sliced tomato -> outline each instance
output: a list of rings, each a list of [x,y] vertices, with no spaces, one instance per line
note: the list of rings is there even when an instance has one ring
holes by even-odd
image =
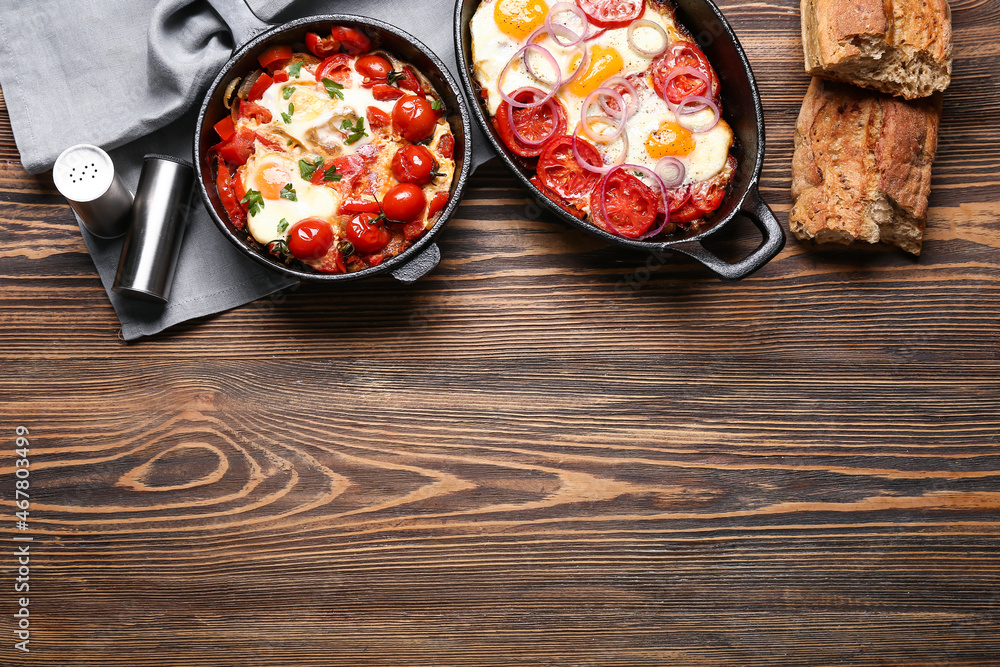
[[[334,26],[331,32],[332,38],[339,41],[341,47],[348,53],[356,56],[370,51],[372,47],[372,42],[369,37],[359,30],[344,26]]]
[[[374,98],[379,101],[388,101],[397,99],[404,96],[406,93],[398,88],[383,83],[381,84],[377,84],[372,87],[372,94]]]
[[[566,133],[567,117],[565,109],[559,100],[554,97],[547,104],[526,108],[515,108],[512,115],[510,104],[505,101],[501,102],[494,118],[495,126],[501,138],[510,150],[521,157],[538,157],[546,144],[525,144],[515,136],[511,127],[511,115],[514,123],[521,135],[530,140],[537,140],[547,136],[556,137]],[[527,103],[541,96],[537,93],[526,89],[513,98],[518,102]],[[555,132],[551,131],[555,125]]]
[[[672,207],[670,221],[674,223],[686,223],[709,215],[720,207],[726,195],[737,164],[735,157],[729,156],[725,166],[717,175],[710,179],[685,186],[685,192],[686,196],[675,213]]]
[[[257,57],[262,67],[272,72],[285,66],[292,59],[292,50],[290,46],[286,45],[276,45],[268,48]]]
[[[652,63],[652,76],[654,87],[660,97],[674,104],[680,104],[687,96],[696,95],[714,98],[718,94],[719,84],[717,75],[698,46],[690,42],[680,41],[674,43]],[[675,68],[682,66],[690,67],[699,70],[707,76],[711,83],[711,93],[703,80],[695,76],[684,74],[675,77],[667,83],[668,76]]]
[[[226,141],[232,137],[235,132],[235,124],[231,116],[227,116],[214,125],[214,129],[222,140]]]
[[[274,72],[273,77],[274,82],[279,83],[287,82],[289,79],[289,75],[287,71],[283,69],[280,69]]]
[[[366,116],[369,126],[374,129],[380,129],[389,126],[391,123],[391,116],[386,112],[375,106],[368,106],[366,112]]]
[[[426,219],[422,218],[405,224],[402,227],[404,239],[408,241],[412,241],[422,235],[425,230]],[[430,214],[426,217],[429,219],[433,216]]]
[[[555,203],[568,213],[578,218],[583,219],[586,217],[585,213],[574,205],[568,203],[557,194],[545,186],[536,173],[529,179],[533,185],[541,191],[544,196]],[[607,229],[603,223],[597,226]]]
[[[427,215],[427,219],[430,219],[440,211],[444,209],[448,202],[449,198],[449,194],[446,192],[438,192],[431,200],[428,206]]]
[[[326,255],[317,262],[309,264],[322,273],[329,273],[333,274],[346,273],[346,266],[344,258],[337,247],[334,245],[328,251]]]
[[[239,117],[254,120],[261,124],[269,123],[272,119],[272,115],[270,111],[264,107],[253,102],[241,101],[239,107]]]
[[[287,148],[287,144],[280,141],[269,135],[258,133],[256,133],[256,140],[266,146],[276,150],[284,150]]]
[[[598,27],[608,29],[627,27],[632,21],[639,18],[645,10],[645,0],[577,0],[578,4],[588,17],[591,22]]]
[[[274,82],[271,76],[265,73],[262,73],[255,82],[248,93],[247,99],[252,102],[260,99],[264,93]]]
[[[245,127],[241,127],[226,141],[221,143],[218,148],[219,155],[227,162],[234,165],[241,165],[245,164],[254,151],[254,144],[257,138],[256,133],[250,129]]]
[[[649,230],[656,218],[659,198],[654,191],[624,169],[616,169],[609,175],[604,194],[603,211],[597,198],[601,195],[599,186],[592,191],[591,204],[591,217],[599,226],[629,238],[637,238]]]
[[[218,169],[216,181],[217,190],[222,204],[228,215],[234,227],[242,230],[246,222],[246,213],[240,205],[233,186],[233,181],[227,166],[222,159],[218,159],[217,162]]]
[[[325,58],[338,52],[341,45],[339,41],[333,37],[321,38],[317,33],[307,33],[305,37],[305,43],[307,48],[311,53],[319,58]]]
[[[322,61],[315,73],[315,78],[317,82],[321,82],[325,77],[343,85],[349,84],[352,80],[353,58],[345,54],[335,54]]]
[[[537,176],[546,189],[554,194],[560,199],[578,208],[585,202],[594,186],[600,180],[601,174],[584,169],[573,152],[573,138],[568,135],[561,135],[547,143],[539,158],[537,169]],[[603,167],[603,160],[594,146],[582,139],[577,139],[577,149],[582,159],[588,164],[595,167]]]
[[[437,152],[443,157],[450,159],[453,157],[455,144],[454,136],[451,134],[445,134],[439,139],[437,147]]]

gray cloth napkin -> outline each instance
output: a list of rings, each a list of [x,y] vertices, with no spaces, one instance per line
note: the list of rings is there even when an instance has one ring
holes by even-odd
[[[205,0],[52,0],[41,2],[0,1],[0,81],[23,166],[33,174],[49,169],[64,148],[77,143],[92,143],[108,149],[126,184],[134,191],[144,153],[160,153],[191,159],[196,110],[205,89],[235,47],[228,27]],[[215,227],[196,193],[169,301],[164,307],[121,297],[109,291],[117,268],[122,240],[102,240],[81,231],[128,340],[155,333],[175,324],[238,306],[294,284],[294,280],[265,268],[240,254]],[[427,44],[458,77],[451,25],[454,6],[449,2],[402,3],[384,0],[246,0],[252,10],[262,19],[279,22],[313,14],[340,13],[370,16],[400,27]],[[474,126],[473,169],[494,154]]]

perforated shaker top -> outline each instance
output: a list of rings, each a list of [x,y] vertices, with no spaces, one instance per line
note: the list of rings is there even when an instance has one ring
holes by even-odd
[[[53,180],[58,190],[66,199],[76,202],[90,202],[100,197],[108,191],[114,179],[115,171],[113,163],[109,155],[99,147],[87,144],[80,144],[66,149],[59,157],[53,167]]]

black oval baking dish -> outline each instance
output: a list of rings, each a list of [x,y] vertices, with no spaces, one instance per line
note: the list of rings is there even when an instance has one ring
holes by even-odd
[[[462,83],[477,121],[501,158],[536,199],[549,211],[566,222],[617,246],[634,250],[672,250],[692,257],[724,279],[738,279],[748,276],[776,256],[784,246],[785,238],[782,227],[759,193],[759,180],[764,156],[765,134],[762,104],[750,66],[735,34],[717,7],[709,0],[674,0],[678,21],[689,29],[717,72],[720,81],[723,116],[733,129],[735,139],[732,153],[738,162],[729,194],[723,204],[707,220],[707,226],[698,232],[675,236],[667,240],[643,241],[616,236],[570,214],[546,197],[529,179],[532,175],[506,147],[495,131],[477,87],[473,73],[470,22],[481,0],[457,0],[454,17],[454,34]],[[726,262],[707,249],[702,242],[710,236],[717,234],[739,215],[748,217],[763,235],[762,243],[749,256],[736,263]]]

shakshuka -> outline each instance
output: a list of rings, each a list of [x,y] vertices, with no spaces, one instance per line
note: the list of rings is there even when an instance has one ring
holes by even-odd
[[[428,80],[412,66],[377,48],[367,34],[352,27],[333,26],[329,34],[307,33],[303,44],[272,45],[258,57],[261,68],[244,78],[230,81],[224,97],[229,114],[214,127],[222,140],[211,149],[216,168],[216,188],[233,227],[247,232],[281,261],[325,273],[353,272],[377,265],[403,251],[432,226],[447,203],[454,173],[454,137],[445,116],[445,105]]]
[[[544,0],[482,0],[471,22],[474,73],[485,105],[499,138],[524,166],[534,170],[532,182],[563,209],[615,235],[643,240],[704,226],[706,217],[720,206],[727,193],[737,162],[730,154],[734,133],[721,115],[718,76],[690,33],[676,21],[670,0],[581,0],[549,4]]]

